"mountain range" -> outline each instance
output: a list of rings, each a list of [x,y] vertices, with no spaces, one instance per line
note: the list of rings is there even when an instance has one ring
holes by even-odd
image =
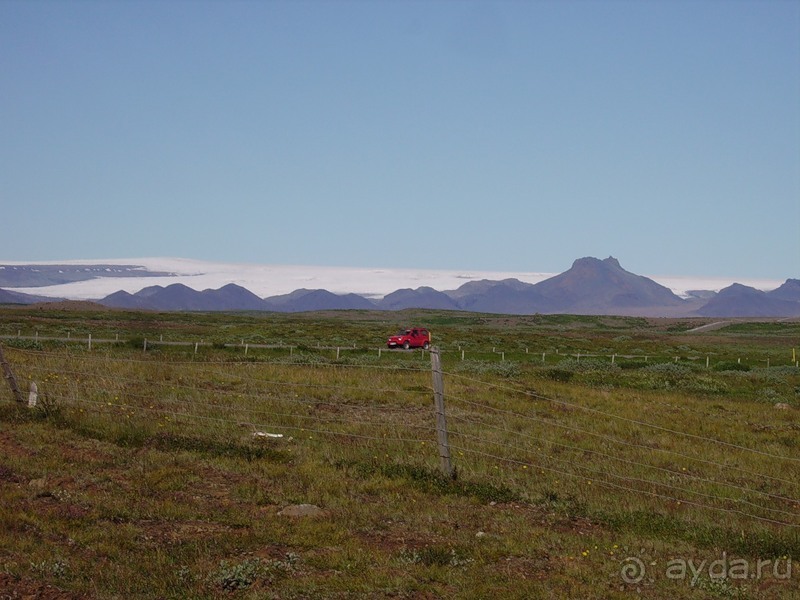
[[[601,259],[586,257],[575,261],[569,270],[534,284],[513,279],[470,281],[453,290],[439,291],[427,286],[399,289],[376,300],[356,294],[335,294],[324,289],[298,289],[288,294],[261,298],[244,287],[231,283],[220,288],[197,291],[181,283],[145,287],[134,294],[120,290],[96,301],[103,305],[116,308],[173,311],[254,311],[299,312],[323,310],[399,310],[413,308],[455,310],[504,314],[598,314],[663,317],[688,316],[729,317],[800,317],[800,279],[789,279],[777,289],[765,291],[736,283],[717,292],[693,291],[688,298],[681,298],[666,287],[648,278],[626,271],[614,257]],[[23,304],[41,302],[43,298],[0,289],[0,303]]]

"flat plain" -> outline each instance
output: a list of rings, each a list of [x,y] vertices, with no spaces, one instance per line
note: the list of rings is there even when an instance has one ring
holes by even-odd
[[[710,319],[658,319],[558,315],[521,317],[428,311],[281,314],[165,313],[108,310],[85,304],[0,309],[0,347],[21,392],[19,403],[6,382],[0,388],[0,593],[7,597],[82,598],[800,598],[800,486],[800,322],[740,319],[704,330]],[[440,359],[452,476],[442,474],[430,352],[386,350],[387,336],[410,324],[429,327]],[[36,383],[36,406],[29,406],[31,383]]]

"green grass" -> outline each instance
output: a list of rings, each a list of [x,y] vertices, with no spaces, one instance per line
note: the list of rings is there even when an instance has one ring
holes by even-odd
[[[692,581],[668,579],[664,570],[672,559],[771,561],[781,568],[800,553],[800,480],[798,408],[800,372],[787,364],[795,330],[791,323],[686,335],[697,322],[599,317],[544,316],[518,317],[418,311],[286,315],[164,314],[108,311],[86,314],[11,308],[0,312],[0,342],[24,390],[35,379],[41,394],[37,410],[15,405],[7,388],[0,388],[0,583],[22,596],[49,586],[94,597],[223,598],[437,597],[616,598],[800,598],[798,572],[791,578],[714,579],[706,572]],[[429,325],[442,352],[448,425],[455,478],[441,476],[435,439],[430,362],[427,352],[377,352],[387,334],[407,323]],[[53,337],[66,330],[91,332],[93,337],[210,342],[203,347],[154,345],[145,352],[137,343],[100,344],[16,339],[17,329]],[[309,503],[323,508],[321,516],[296,519],[278,514],[287,505]],[[642,559],[649,576],[632,585],[621,578],[627,559]],[[231,348],[241,342],[283,341],[283,348]],[[282,433],[284,438],[264,438],[255,432]]]

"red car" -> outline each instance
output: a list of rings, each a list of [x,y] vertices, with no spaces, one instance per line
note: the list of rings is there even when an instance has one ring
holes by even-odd
[[[422,347],[427,350],[430,346],[430,334],[428,330],[424,328],[410,328],[401,331],[387,339],[387,347],[392,348],[402,347],[405,349]]]

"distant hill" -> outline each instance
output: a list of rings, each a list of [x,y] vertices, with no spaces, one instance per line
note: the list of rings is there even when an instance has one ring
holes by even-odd
[[[217,290],[206,289],[200,292],[182,284],[173,284],[168,286],[149,286],[134,294],[123,291],[116,292],[99,301],[102,305],[120,308],[145,309],[172,311],[184,310],[193,311],[267,310],[263,300],[245,288],[234,284],[229,284]]]
[[[271,310],[277,312],[302,312],[324,310],[375,309],[375,304],[363,297],[355,294],[337,295],[325,290],[317,290],[299,289],[289,294],[266,298],[264,302],[265,310]]]
[[[523,291],[529,289],[533,284],[526,283],[513,278],[501,280],[489,280],[485,279],[467,282],[455,290],[447,291],[445,293],[452,298],[458,300],[465,297],[478,296],[482,295],[499,286],[511,290]]]
[[[682,306],[686,303],[668,288],[659,284],[648,278],[631,273],[623,269],[617,259],[611,257],[601,260],[589,256],[575,261],[568,271],[534,285],[545,301],[542,312],[564,312],[580,314],[631,314],[632,310]]]
[[[215,306],[225,306],[226,308],[221,310],[264,310],[265,302],[261,298],[245,288],[236,284],[230,283],[216,290],[205,290],[201,293],[207,301]],[[209,310],[219,310],[218,308],[208,309]]]
[[[535,284],[529,284],[513,279],[471,282],[448,294],[465,310],[510,314],[556,313],[591,314],[645,314],[650,311],[667,311],[671,314],[689,311],[692,307],[667,288],[645,277],[639,276],[622,269],[617,259],[610,257],[604,260],[589,257],[576,260],[568,271]]]
[[[787,279],[780,287],[766,293],[768,297],[775,299],[800,302],[800,279]]]
[[[410,289],[400,289],[387,295],[382,299],[376,303],[378,308],[385,310],[400,310],[408,308],[418,308],[448,310],[460,310],[460,305],[444,292],[438,291],[432,288],[423,286],[414,290]]]
[[[4,289],[0,289],[0,304],[17,304],[26,305],[44,302],[52,302],[61,300],[62,299],[49,297],[33,295],[10,291]]]
[[[145,309],[149,308],[147,300],[143,297],[139,295],[135,295],[123,290],[120,290],[109,295],[99,301],[99,303],[105,306],[124,309]]]
[[[696,311],[698,315],[720,317],[789,317],[800,316],[800,301],[786,300],[774,296],[771,292],[764,292],[751,287],[740,284],[734,284],[721,291],[704,305]],[[790,295],[793,286],[785,284],[778,289],[786,287],[779,295]]]
[[[159,286],[149,286],[134,294],[123,291],[118,291],[100,300],[101,304],[118,308],[135,309],[198,311],[256,311],[297,312],[338,309],[375,309],[375,304],[363,297],[353,294],[337,295],[325,290],[314,290],[300,289],[289,294],[262,299],[245,288],[234,284],[228,284],[216,290],[209,289],[198,292],[182,284],[174,284],[165,287]]]
[[[467,283],[454,292],[448,292],[452,297],[456,298],[461,309],[477,312],[484,312],[504,314],[534,314],[538,312],[544,312],[546,301],[535,285],[522,282],[515,279],[507,279],[499,281],[484,281]],[[474,283],[479,285],[470,285]]]
[[[412,308],[467,311],[500,314],[533,314],[537,313],[602,314],[661,317],[707,316],[718,317],[752,316],[785,317],[800,316],[800,279],[789,279],[777,289],[766,292],[739,284],[732,285],[719,292],[695,291],[686,299],[680,298],[668,288],[648,278],[626,271],[614,256],[603,259],[584,257],[574,261],[569,270],[533,285],[514,279],[468,281],[455,290],[440,291],[428,286],[399,289],[375,301],[356,294],[336,294],[324,289],[299,289],[284,295],[261,298],[242,286],[230,283],[218,289],[195,290],[182,284],[148,286],[133,294],[123,291],[113,293],[98,301],[103,305],[117,308],[174,311],[251,311],[302,312],[330,310],[400,310]],[[0,303],[27,304],[54,300],[0,289]],[[82,274],[74,272],[68,276],[74,278]],[[25,277],[36,277],[31,270]],[[51,269],[48,277],[56,276]]]

